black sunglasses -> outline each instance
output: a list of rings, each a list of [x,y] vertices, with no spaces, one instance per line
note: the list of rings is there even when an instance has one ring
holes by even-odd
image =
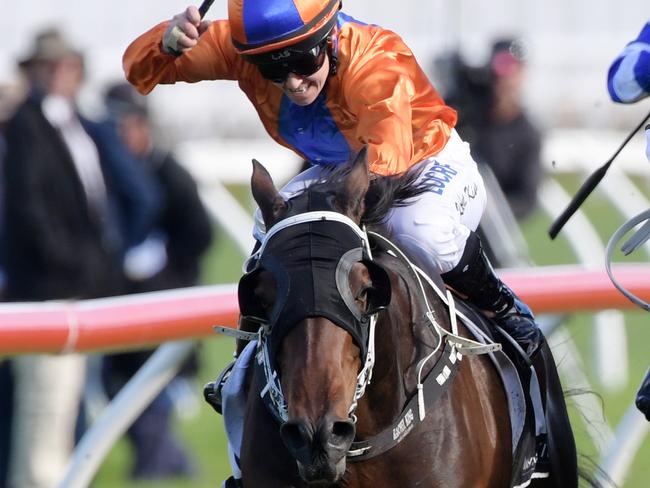
[[[306,52],[299,52],[287,50],[272,53],[269,55],[265,56],[263,60],[251,57],[247,59],[257,66],[261,74],[264,78],[276,83],[283,83],[291,72],[300,76],[309,76],[319,71],[325,62],[327,51],[327,40],[325,40]]]

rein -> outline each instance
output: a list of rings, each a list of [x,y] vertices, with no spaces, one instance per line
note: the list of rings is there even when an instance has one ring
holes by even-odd
[[[458,333],[457,317],[466,318],[456,310],[453,297],[447,289],[445,294],[433,281],[430,277],[412,263],[407,257],[393,242],[378,233],[368,232],[375,244],[380,246],[384,251],[399,259],[404,263],[417,284],[425,304],[429,328],[439,337],[436,348],[419,362],[418,369],[417,395],[413,395],[392,424],[378,433],[363,441],[353,442],[347,455],[350,462],[360,462],[377,456],[387,451],[399,443],[420,423],[424,421],[427,407],[431,407],[447,390],[458,370],[462,355],[479,355],[501,350],[501,344],[494,343],[488,337],[484,338],[490,343],[486,344],[462,337]],[[450,313],[451,331],[444,329],[437,323],[426,295],[423,278],[449,308]],[[440,350],[444,343],[445,347],[435,365],[422,380],[422,374],[424,367]],[[416,407],[419,415],[413,415]]]

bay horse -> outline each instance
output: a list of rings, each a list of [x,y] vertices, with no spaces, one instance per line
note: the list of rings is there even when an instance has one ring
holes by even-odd
[[[470,337],[466,328],[455,320],[441,296],[422,284],[396,250],[371,249],[362,225],[379,223],[392,205],[403,204],[423,190],[413,185],[414,176],[371,180],[363,151],[346,171],[341,171],[285,202],[263,165],[253,160],[252,192],[268,231],[261,248],[253,256],[254,268],[243,277],[238,288],[242,316],[254,317],[262,326],[254,367],[248,382],[243,439],[239,459],[244,487],[278,488],[319,486],[362,487],[512,487],[513,454],[506,394],[495,368],[486,355],[466,356],[444,334]],[[575,447],[563,400],[546,405],[548,410],[560,409],[558,428],[549,430],[551,470],[549,478],[532,480],[532,486],[577,487],[577,471]],[[549,348],[545,344],[537,359],[543,391],[549,386],[562,398],[562,392]],[[444,387],[432,405],[422,401],[422,382],[429,372]]]

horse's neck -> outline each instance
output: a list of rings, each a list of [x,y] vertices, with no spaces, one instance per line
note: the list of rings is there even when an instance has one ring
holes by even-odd
[[[437,344],[438,339],[426,324],[426,310],[422,298],[422,291],[402,262],[384,259],[379,256],[378,260],[392,276],[393,290],[390,307],[380,314],[376,330],[376,360],[372,381],[359,407],[359,429],[375,432],[377,428],[392,422],[416,390],[417,380],[417,368],[419,361],[433,350]],[[444,305],[437,295],[425,285],[428,299],[434,315],[444,320]],[[425,375],[435,361],[431,361],[423,371]]]

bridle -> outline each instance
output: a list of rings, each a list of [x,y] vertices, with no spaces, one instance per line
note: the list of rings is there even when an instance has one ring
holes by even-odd
[[[348,239],[356,240],[344,254],[336,256],[335,283],[342,302],[349,312],[348,324],[334,323],[352,333],[363,355],[362,367],[357,376],[355,391],[348,413],[353,422],[357,422],[355,413],[359,399],[363,396],[372,377],[372,373],[375,362],[375,332],[378,313],[387,306],[390,298],[389,292],[384,294],[382,303],[372,309],[370,313],[359,310],[349,289],[348,276],[353,264],[359,262],[369,265],[374,265],[367,232],[348,217],[340,213],[332,211],[311,211],[286,218],[277,223],[267,232],[259,248],[244,264],[245,269],[251,270],[240,281],[240,301],[242,293],[251,293],[241,283],[246,283],[246,277],[256,272],[258,263],[262,263],[271,243],[278,240],[289,229],[306,224],[319,227],[320,232],[329,231],[340,235],[342,229],[347,229]],[[258,341],[256,358],[264,374],[264,386],[259,395],[271,406],[271,411],[279,421],[284,422],[288,420],[287,408],[278,374],[275,368],[272,340],[274,330],[280,317],[276,315],[271,320],[252,317],[261,324],[257,336]],[[380,286],[391,287],[386,276]]]

